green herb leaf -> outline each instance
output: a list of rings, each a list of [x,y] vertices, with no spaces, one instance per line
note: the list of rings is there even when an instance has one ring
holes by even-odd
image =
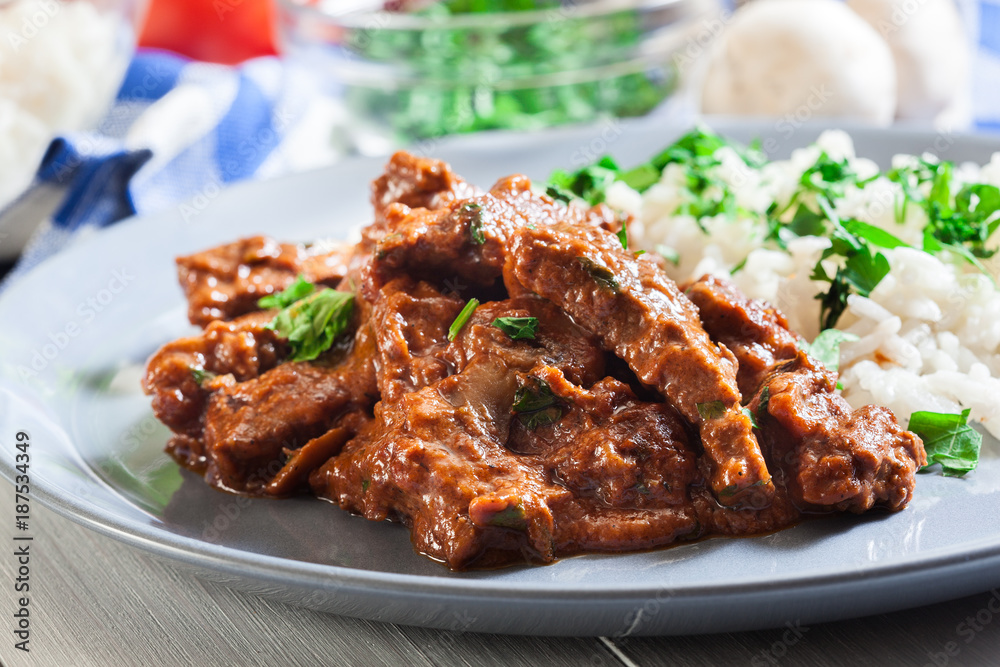
[[[315,290],[315,285],[309,282],[303,275],[299,275],[296,280],[284,290],[278,293],[263,297],[257,301],[258,307],[263,309],[276,308],[285,308],[302,299],[312,294]]]
[[[309,361],[317,358],[321,353],[330,348],[338,337],[348,330],[353,309],[354,295],[336,290],[325,288],[306,297],[281,310],[266,327],[274,331],[280,337],[287,339],[291,347],[292,354],[289,361]]]
[[[485,244],[486,238],[482,229],[483,221],[483,210],[480,204],[473,202],[465,202],[458,210],[461,217],[469,226],[470,235],[472,239],[476,244],[481,245]]]
[[[759,429],[760,427],[753,412],[747,407],[742,407],[741,410],[749,419],[753,428]]]
[[[608,268],[586,257],[578,257],[577,259],[592,278],[602,286],[612,291],[617,292],[620,290],[620,286],[614,273]]]
[[[205,381],[215,379],[217,375],[201,367],[189,366],[189,369],[193,377],[197,384],[203,385]]]
[[[656,253],[675,266],[679,265],[681,259],[678,251],[668,246],[660,244],[655,247]]]
[[[697,410],[702,420],[706,421],[718,418],[724,416],[726,412],[726,405],[720,400],[696,404]]]
[[[661,177],[661,171],[651,164],[644,164],[620,174],[617,178],[633,189],[639,192],[643,192],[659,181]]]
[[[495,514],[489,519],[488,524],[492,526],[502,527],[517,530],[526,530],[527,524],[525,511],[522,504],[510,505]]]
[[[524,426],[531,431],[539,426],[554,423],[560,419],[563,411],[556,397],[546,381],[529,376],[527,383],[519,388],[515,393],[512,409]]]
[[[850,234],[866,240],[876,246],[889,249],[908,245],[897,237],[882,229],[858,220],[851,219],[843,221],[843,226]]]
[[[963,476],[977,467],[983,436],[968,424],[969,408],[959,414],[948,414],[928,412],[916,412],[911,415],[907,428],[922,438],[928,458],[928,466],[940,463],[945,476]]]
[[[768,407],[770,396],[769,386],[765,386],[761,394],[756,415],[759,421],[762,415],[768,415]]]
[[[546,187],[547,194],[555,199],[567,202],[578,197],[591,205],[595,205],[603,202],[607,188],[617,180],[619,169],[616,163],[610,157],[605,156],[596,163],[574,172],[568,172],[564,170],[556,170],[551,174]]]
[[[628,243],[627,228],[625,224],[623,223],[622,227],[616,235],[620,242],[624,250],[628,250]]]
[[[890,266],[887,259],[880,253],[873,254],[865,248],[848,257],[844,270],[844,276],[855,288],[861,296],[867,297],[878,284],[890,271]]]
[[[534,317],[500,317],[495,319],[492,325],[500,329],[509,336],[512,340],[529,339],[534,339],[537,333],[538,325],[538,319]]]
[[[839,370],[839,357],[841,344],[845,342],[853,342],[859,339],[857,335],[831,328],[822,331],[811,344],[801,341],[800,346],[806,353],[820,361],[828,370],[835,371]]]
[[[449,341],[454,341],[462,329],[471,317],[480,304],[479,299],[471,298],[459,313],[449,328],[448,337]]]

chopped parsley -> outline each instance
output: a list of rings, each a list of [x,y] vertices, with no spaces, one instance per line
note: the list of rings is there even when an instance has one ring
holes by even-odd
[[[308,281],[305,276],[300,274],[294,282],[284,290],[278,293],[263,297],[259,299],[257,304],[259,308],[265,309],[274,308],[285,308],[302,299],[312,294],[315,290],[315,285]]]
[[[483,222],[484,212],[480,204],[473,202],[465,202],[458,210],[461,219],[468,224],[470,235],[474,243],[478,245],[484,245],[486,241],[486,237],[483,231]]]
[[[628,250],[628,241],[627,228],[625,224],[623,223],[621,228],[616,235],[620,242],[624,250]]]
[[[191,365],[189,369],[195,381],[198,385],[202,385],[207,381],[214,379],[217,375],[201,367]]]
[[[562,416],[563,412],[562,407],[546,381],[534,377],[529,377],[527,382],[516,390],[512,410],[518,417],[521,423],[530,430],[558,421]]]
[[[948,414],[928,412],[914,412],[910,418],[907,429],[917,434],[923,440],[928,460],[928,467],[935,464],[941,464],[944,476],[963,476],[977,467],[983,436],[968,424],[969,408],[959,414]]]
[[[839,365],[840,345],[845,342],[853,342],[859,339],[857,335],[831,328],[822,331],[811,344],[801,341],[799,347],[811,356],[817,359],[828,369],[832,371],[838,371]]]
[[[577,257],[578,260],[590,276],[600,285],[614,292],[620,291],[620,286],[614,273],[608,268],[587,257]]]
[[[508,335],[512,340],[530,339],[534,339],[537,333],[538,325],[538,319],[534,317],[497,317],[491,325],[498,328]]]
[[[624,170],[609,156],[603,157],[595,163],[573,172],[558,169],[552,173],[545,187],[547,194],[557,200],[565,202],[580,200],[592,205],[604,202],[608,187],[619,181],[642,193],[659,182],[666,167],[675,163],[683,172],[690,194],[677,212],[693,215],[697,218],[722,214],[731,216],[738,212],[734,194],[725,182],[712,173],[713,168],[721,164],[715,153],[722,147],[732,148],[749,167],[761,167],[765,161],[764,154],[754,147],[746,148],[732,142],[704,128],[696,128],[678,139],[650,160],[631,169]]]
[[[706,421],[722,417],[726,412],[726,405],[720,400],[695,404],[701,419]]]
[[[290,361],[309,361],[315,359],[323,352],[330,348],[338,337],[345,333],[349,327],[353,309],[354,295],[350,293],[324,288],[292,303],[282,309],[266,327],[289,342],[291,349]]]
[[[527,526],[526,515],[523,505],[520,503],[516,505],[509,505],[495,514],[489,519],[488,524],[492,526],[502,527],[517,530],[526,530]]]
[[[466,304],[449,327],[448,338],[449,341],[454,341],[462,329],[469,320],[474,312],[480,304],[478,299],[472,298]]]
[[[668,246],[662,244],[658,244],[655,249],[656,253],[675,266],[680,265],[680,255],[678,251]]]
[[[770,397],[769,385],[764,387],[763,391],[761,392],[758,407],[756,413],[758,423],[762,417],[768,414],[768,408]]]
[[[760,427],[755,415],[750,409],[746,407],[742,407],[741,410],[749,419],[753,428],[759,429]]]

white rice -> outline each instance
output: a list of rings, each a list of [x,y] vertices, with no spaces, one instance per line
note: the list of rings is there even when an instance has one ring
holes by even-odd
[[[996,437],[1000,435],[1000,294],[994,282],[964,261],[952,262],[910,247],[882,251],[892,268],[867,298],[852,294],[836,327],[857,335],[858,341],[842,344],[840,369],[844,397],[856,408],[873,402],[890,408],[904,426],[914,411],[956,413],[966,408]],[[651,251],[665,245],[680,254],[679,264],[667,266],[672,278],[682,283],[708,273],[729,277],[751,297],[768,300],[784,311],[792,327],[811,340],[819,333],[820,302],[813,297],[830,286],[809,278],[829,239],[805,235],[788,243],[787,251],[765,245],[766,223],[755,215],[718,216],[701,220],[707,234],[691,216],[674,214],[687,192],[679,169],[669,166],[658,183],[641,195],[619,181],[607,191],[607,203],[636,214],[637,220],[629,232],[633,246]],[[771,163],[759,170],[748,168],[731,149],[720,149],[715,174],[729,185],[740,207],[763,214],[775,199],[786,203],[802,175],[825,150],[833,159],[846,158],[860,175],[874,175],[878,168],[869,160],[856,158],[851,138],[843,131],[824,132],[815,145],[795,152],[790,159]],[[909,204],[904,222],[896,222],[896,204],[904,197],[900,187],[883,176],[861,188],[850,186],[843,200],[835,202],[838,215],[859,219],[885,229],[908,243],[920,246],[926,217],[920,206]],[[1000,185],[1000,157],[997,153],[986,166],[962,165],[955,169],[955,180]],[[995,282],[1000,261],[986,262]],[[896,165],[917,159],[910,156],[896,156]],[[729,273],[745,260],[742,270]]]
[[[59,132],[87,129],[95,125],[106,110],[120,83],[129,55],[130,28],[117,16],[99,11],[94,4],[85,0],[66,2],[59,0],[0,0],[0,207],[9,202],[28,185],[51,138]]]

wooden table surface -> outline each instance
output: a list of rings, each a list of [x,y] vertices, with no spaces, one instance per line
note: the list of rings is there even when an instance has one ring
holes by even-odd
[[[86,667],[211,665],[215,666],[354,665],[368,666],[425,665],[514,666],[559,665],[576,666],[689,665],[1000,665],[1000,610],[1000,591],[988,592],[944,603],[890,614],[800,628],[698,636],[650,638],[561,638],[521,637],[448,632],[385,624],[299,609],[190,577],[167,563],[84,528],[34,503],[31,509],[30,654],[15,650],[13,634],[17,595],[13,590],[17,567],[11,526],[4,520],[0,566],[0,658],[5,666]],[[0,482],[0,516],[13,515],[13,488]]]

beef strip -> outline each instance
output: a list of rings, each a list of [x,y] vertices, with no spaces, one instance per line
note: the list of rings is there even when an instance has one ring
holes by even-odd
[[[315,362],[284,363],[246,382],[231,382],[217,389],[209,398],[204,418],[204,446],[208,461],[206,480],[215,486],[250,494],[266,495],[268,486],[283,466],[285,456],[332,429],[343,426],[344,419],[351,414],[352,424],[362,424],[378,396],[374,370],[375,344],[370,321],[360,326],[354,339],[329,352]]]
[[[499,180],[488,193],[462,200],[453,201],[445,207],[435,210],[399,207],[386,210],[385,233],[376,244],[373,271],[378,285],[403,270],[420,275],[434,274],[467,280],[479,285],[490,285],[500,277],[505,260],[507,240],[520,228],[549,226],[563,220],[578,225],[619,228],[623,223],[621,218],[604,205],[589,209],[578,207],[567,207],[532,191],[530,179],[516,175]]]
[[[530,560],[550,561],[554,556],[552,504],[571,495],[565,488],[548,480],[543,471],[505,449],[515,393],[533,367],[560,360],[549,352],[571,336],[578,338],[577,348],[590,347],[567,364],[567,371],[582,381],[592,383],[603,374],[603,355],[595,340],[547,302],[531,297],[481,306],[443,353],[458,372],[377,405],[375,424],[346,445],[343,452],[314,473],[311,479],[314,492],[371,519],[399,518],[409,524],[416,549],[459,569],[473,562],[482,565],[520,553]],[[540,319],[536,340],[514,340],[492,324],[497,317],[515,317],[527,314]],[[396,357],[381,351],[381,358]]]
[[[853,412],[845,400],[835,392],[837,375],[798,348],[801,338],[789,330],[785,316],[766,303],[750,299],[726,280],[707,276],[688,286],[686,292],[699,309],[704,327],[714,341],[726,344],[738,358],[740,386],[746,396],[754,397],[749,406],[757,415],[772,461],[771,469],[787,477],[786,483],[793,501],[806,508],[864,511],[876,505],[895,510],[905,506],[913,493],[915,470],[925,464],[925,453],[917,436],[900,428],[890,410],[870,405]]]
[[[657,546],[700,534],[696,513],[688,497],[688,486],[703,483],[694,451],[688,446],[684,423],[668,404],[641,402],[625,384],[606,377],[587,390],[573,383],[557,368],[547,366],[534,369],[531,375],[545,382],[559,400],[564,414],[555,423],[528,429],[515,419],[508,446],[524,452],[555,481],[572,491],[572,498],[553,503],[554,539],[558,556],[585,551],[618,551]]]
[[[383,174],[372,183],[371,196],[377,226],[384,220],[386,211],[394,204],[409,208],[440,209],[457,200],[469,198],[479,194],[479,190],[456,175],[447,163],[437,160],[418,157],[400,150],[390,158]]]
[[[349,263],[355,251],[354,245],[341,243],[325,243],[310,249],[301,244],[279,243],[267,236],[255,236],[177,259],[179,279],[189,303],[189,319],[194,325],[205,326],[215,320],[227,320],[258,309],[257,303],[260,298],[285,289],[301,273],[312,282],[335,287],[347,273]]]
[[[150,358],[142,384],[145,393],[153,396],[152,407],[155,415],[178,436],[171,443],[170,450],[184,465],[197,469],[204,465],[204,451],[200,444],[204,426],[203,416],[211,391],[225,381],[242,382],[274,367],[286,353],[285,344],[264,326],[273,318],[273,311],[263,311],[243,316],[230,322],[217,321],[211,323],[198,335],[173,341],[165,345]]]
[[[766,506],[774,488],[749,418],[741,409],[741,397],[736,380],[736,361],[727,349],[713,344],[699,322],[697,310],[656,265],[623,250],[615,235],[596,227],[582,228],[561,223],[551,226],[519,229],[510,242],[505,277],[509,286],[513,281],[554,302],[627,362],[640,380],[660,390],[689,422],[698,426],[709,468],[708,476],[717,500],[726,505]]]
[[[877,506],[899,511],[910,501],[915,484],[915,472],[926,463],[926,455],[919,437],[899,426],[891,411],[883,407],[870,405],[854,411],[835,390],[838,376],[804,352],[799,352],[795,359],[779,366],[748,405],[757,417],[776,463],[788,478],[784,481],[795,501],[805,507],[861,512]]]
[[[392,281],[381,290],[373,309],[373,319],[379,324],[375,334],[379,357],[378,388],[383,401],[394,403],[404,394],[442,379],[453,372],[453,365],[443,354],[449,343],[448,328],[465,304],[457,297],[445,296],[429,284],[404,277]]]
[[[766,302],[747,298],[730,281],[707,275],[684,287],[684,293],[698,309],[702,325],[713,341],[726,346],[738,360],[737,380],[740,392],[745,397],[752,397],[777,364],[796,358],[802,338],[790,330],[783,314]]]

